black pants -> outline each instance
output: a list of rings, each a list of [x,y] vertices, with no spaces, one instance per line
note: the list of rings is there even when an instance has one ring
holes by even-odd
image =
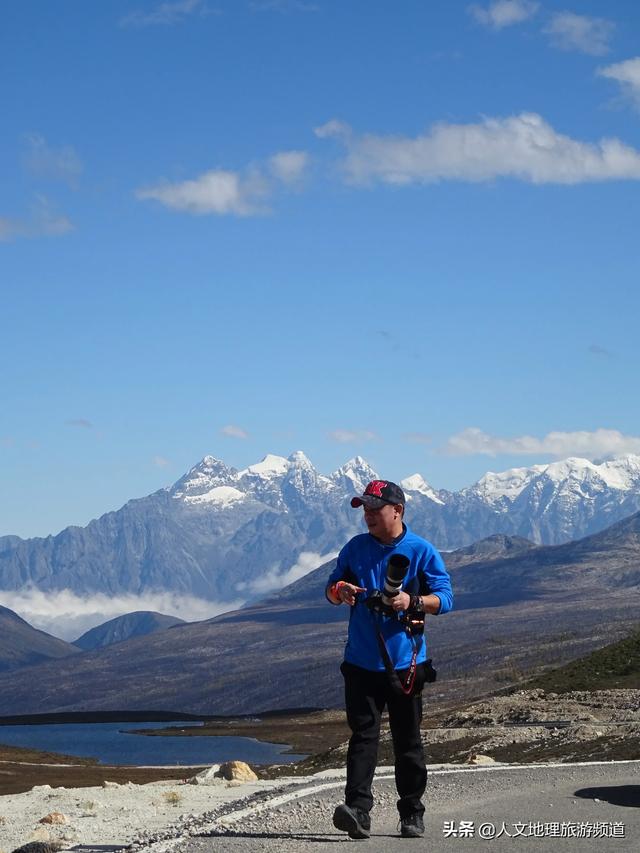
[[[422,692],[409,697],[395,693],[391,688],[386,672],[373,672],[345,662],[340,666],[345,682],[345,699],[347,718],[352,734],[349,743],[347,758],[347,780],[344,799],[348,806],[369,812],[373,804],[371,789],[377,760],[381,715],[387,705],[395,758],[395,780],[399,798],[397,805],[401,818],[413,813],[424,814],[424,808],[421,799],[426,787],[427,776],[420,732],[422,713]],[[423,665],[419,665],[416,677],[424,681]]]

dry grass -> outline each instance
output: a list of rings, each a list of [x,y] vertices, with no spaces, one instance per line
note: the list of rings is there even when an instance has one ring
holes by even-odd
[[[105,780],[124,784],[129,781],[138,784],[169,779],[185,779],[201,771],[203,766],[193,767],[148,768],[101,765],[93,759],[85,759],[0,745],[0,795],[19,793],[29,790],[36,785],[48,784],[52,787],[88,787],[101,786]]]

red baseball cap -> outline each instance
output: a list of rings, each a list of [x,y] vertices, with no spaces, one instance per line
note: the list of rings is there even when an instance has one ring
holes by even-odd
[[[350,502],[352,507],[355,508],[365,505],[371,508],[376,509],[388,504],[391,505],[405,505],[405,495],[402,489],[396,484],[390,481],[379,480],[375,480],[368,483],[364,491],[363,495],[353,497]]]

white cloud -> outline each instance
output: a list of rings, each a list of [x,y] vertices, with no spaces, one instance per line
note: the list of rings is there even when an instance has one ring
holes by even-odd
[[[270,170],[276,178],[286,184],[296,184],[301,180],[308,165],[308,155],[305,151],[292,150],[290,151],[280,152],[272,156],[269,161]]]
[[[322,125],[315,127],[314,132],[317,137],[322,138],[340,137],[347,138],[351,136],[352,131],[349,125],[344,121],[337,119],[331,119]]]
[[[220,433],[226,436],[241,439],[246,439],[250,436],[243,428],[236,425],[229,424],[225,426],[220,429]]]
[[[608,53],[610,49],[610,42],[615,30],[615,24],[607,19],[580,15],[567,11],[555,13],[543,31],[549,35],[552,45],[562,50],[583,52],[589,55],[599,56]]]
[[[263,594],[277,589],[281,589],[290,584],[337,556],[337,552],[331,552],[324,555],[312,552],[301,552],[296,563],[290,569],[283,571],[271,570],[261,577],[249,583],[240,583],[235,587],[240,591],[247,590],[254,594]]]
[[[66,234],[74,230],[74,226],[65,215],[57,213],[47,198],[39,195],[32,206],[30,216],[26,218],[0,217],[0,242],[6,242],[21,238],[34,238],[42,236],[57,236]]]
[[[285,151],[276,153],[267,161],[266,166],[253,165],[241,172],[220,169],[207,171],[194,179],[176,183],[166,181],[136,191],[136,198],[143,200],[154,200],[171,209],[198,215],[209,214],[247,216],[264,214],[268,212],[266,201],[280,185],[292,185],[301,178],[307,163],[307,153],[302,151]]]
[[[554,431],[541,438],[528,435],[506,438],[490,435],[478,428],[470,427],[449,438],[444,449],[445,454],[453,456],[482,455],[496,456],[501,454],[520,455],[549,455],[560,458],[577,455],[589,458],[631,453],[640,453],[640,437],[625,435],[617,430],[599,429],[591,432],[587,431],[566,432]]]
[[[245,601],[240,599],[225,603],[205,600],[181,593],[163,592],[135,595],[112,596],[101,593],[83,597],[67,589],[58,591],[44,591],[34,588],[18,591],[0,591],[0,603],[17,613],[34,627],[69,641],[77,639],[81,634],[93,627],[123,614],[141,610],[149,610],[176,616],[187,621],[200,621],[239,608]]]
[[[597,72],[599,76],[614,80],[619,83],[624,94],[629,97],[638,109],[640,109],[640,57],[636,57],[624,61],[607,66],[599,68]]]
[[[495,0],[486,8],[476,4],[469,6],[468,11],[479,23],[497,30],[520,23],[533,17],[539,8],[539,3],[531,0]]]
[[[64,181],[72,186],[76,185],[77,181],[83,170],[83,165],[73,146],[63,146],[59,148],[51,148],[41,135],[33,133],[25,135],[26,150],[24,156],[24,164],[28,170],[33,175],[50,179]]]
[[[328,437],[333,441],[340,443],[357,443],[365,441],[369,441],[377,439],[376,433],[365,430],[355,430],[337,429],[328,433]]]
[[[157,467],[162,467],[160,468],[166,467],[170,464],[170,460],[162,456],[157,455],[152,458],[153,464]]]
[[[401,186],[416,183],[430,183],[445,180],[484,182],[503,177],[534,183],[576,184],[586,182],[627,179],[640,180],[640,152],[615,138],[604,138],[596,143],[578,141],[559,133],[539,115],[534,113],[523,113],[507,118],[486,118],[475,124],[436,123],[428,132],[416,137],[386,136],[371,134],[341,136],[347,151],[343,166],[348,181],[355,184],[370,184],[378,182]]]
[[[135,10],[120,19],[120,27],[142,27],[160,25],[173,25],[181,22],[190,15],[196,13],[202,15],[211,14],[211,11],[202,0],[168,0],[159,4],[148,11]]]
[[[151,199],[158,201],[168,208],[193,214],[233,214],[241,216],[253,215],[265,212],[262,202],[267,192],[263,179],[257,175],[242,176],[238,173],[224,170],[211,170],[194,179],[172,184],[167,182],[151,187],[139,189],[136,193],[137,198],[144,200]]]

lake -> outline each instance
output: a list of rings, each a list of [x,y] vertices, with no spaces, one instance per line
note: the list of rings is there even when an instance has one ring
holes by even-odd
[[[305,755],[283,754],[286,745],[261,742],[251,738],[231,736],[149,736],[126,733],[132,729],[157,729],[175,726],[194,727],[194,722],[178,722],[94,723],[76,723],[33,725],[14,725],[0,726],[0,743],[81,757],[95,758],[104,764],[123,765],[208,765],[229,760],[240,760],[255,764],[291,763],[301,759]]]

